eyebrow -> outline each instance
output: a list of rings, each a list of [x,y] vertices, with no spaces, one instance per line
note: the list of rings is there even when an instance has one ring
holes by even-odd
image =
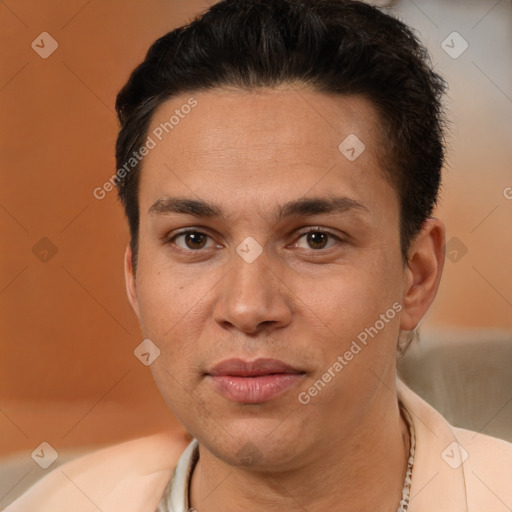
[[[363,212],[369,213],[369,209],[365,205],[358,201],[347,197],[341,197],[331,196],[329,197],[315,197],[303,198],[293,201],[288,202],[277,207],[276,214],[277,222],[292,217],[311,216],[323,214],[342,214],[354,210],[359,210]],[[220,207],[207,201],[180,197],[168,197],[163,199],[157,199],[149,209],[148,213],[152,215],[179,214],[183,214],[192,215],[197,217],[210,218],[225,220],[226,216]]]

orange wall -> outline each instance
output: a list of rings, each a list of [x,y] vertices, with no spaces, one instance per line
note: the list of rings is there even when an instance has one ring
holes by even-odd
[[[31,450],[45,440],[58,449],[76,445],[111,442],[177,424],[155,390],[149,371],[132,354],[141,339],[138,325],[125,297],[122,259],[128,229],[113,191],[102,201],[93,198],[92,189],[103,184],[115,170],[114,151],[117,123],[113,106],[116,93],[153,40],[207,6],[207,1],[45,1],[11,0],[0,5],[0,109],[2,113],[0,211],[3,248],[0,254],[0,309],[2,332],[0,343],[0,455],[19,449]],[[448,18],[459,21],[448,27],[438,5],[427,17],[405,2],[398,2],[405,18],[416,24],[433,50],[434,60],[452,84],[449,106],[453,119],[449,165],[439,215],[445,219],[449,238],[456,237],[467,247],[467,254],[455,264],[449,260],[437,302],[424,320],[424,328],[451,326],[492,326],[512,329],[512,201],[505,198],[502,191],[512,185],[511,37],[495,28],[511,4],[505,3],[475,27],[468,51],[455,61],[442,51],[440,43],[454,29],[468,34],[480,11],[462,28],[459,14],[453,11]],[[58,50],[43,60],[30,45],[41,32],[47,32],[58,42]],[[46,249],[50,257],[53,245],[57,251],[46,263],[40,259]],[[479,46],[480,38],[488,47]]]

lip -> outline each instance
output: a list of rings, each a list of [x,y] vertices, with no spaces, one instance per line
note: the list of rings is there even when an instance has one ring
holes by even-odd
[[[304,377],[305,372],[295,368],[277,359],[260,358],[253,361],[245,361],[241,359],[228,359],[216,365],[206,373],[208,378],[216,390],[226,398],[239,403],[254,404],[266,402],[280,395],[296,385]]]
[[[207,372],[209,375],[216,376],[254,377],[275,374],[295,374],[303,372],[277,359],[264,358],[260,358],[253,361],[247,361],[237,358],[232,358],[221,362],[214,366],[211,370]]]

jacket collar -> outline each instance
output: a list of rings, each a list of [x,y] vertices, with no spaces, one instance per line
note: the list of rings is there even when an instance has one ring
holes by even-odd
[[[398,398],[407,409],[412,419],[415,431],[416,441],[415,459],[412,474],[410,497],[409,512],[430,512],[434,510],[450,510],[450,512],[467,512],[467,502],[464,473],[462,463],[464,459],[458,443],[451,426],[444,417],[408,387],[397,377],[397,392]]]

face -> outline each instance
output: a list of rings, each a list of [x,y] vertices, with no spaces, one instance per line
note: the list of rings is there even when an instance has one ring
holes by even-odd
[[[212,453],[229,464],[288,468],[323,451],[329,438],[350,436],[374,398],[382,395],[383,383],[394,388],[396,347],[399,330],[419,320],[408,295],[416,280],[413,270],[403,266],[400,250],[398,198],[382,171],[380,160],[379,120],[371,104],[362,97],[334,97],[310,90],[285,88],[253,92],[217,90],[175,97],[159,106],[148,132],[156,144],[143,161],[139,191],[140,219],[138,266],[134,275],[127,249],[126,270],[129,296],[145,335],[162,351],[151,367],[158,386],[168,405],[191,434]],[[166,134],[161,125],[174,115],[180,118]]]

